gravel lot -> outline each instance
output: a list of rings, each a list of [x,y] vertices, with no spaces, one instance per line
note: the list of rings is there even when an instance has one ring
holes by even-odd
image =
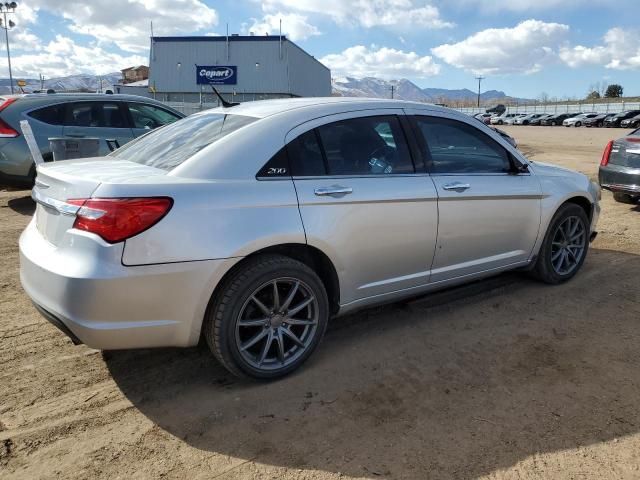
[[[640,206],[617,204],[605,191],[599,235],[580,274],[570,283],[557,287],[544,286],[519,274],[506,274],[481,283],[404,304],[374,309],[334,321],[321,348],[300,372],[275,383],[263,384],[239,382],[227,374],[203,348],[135,351],[101,353],[83,346],[75,346],[37,314],[19,285],[17,239],[34,209],[26,191],[1,191],[0,198],[0,472],[1,478],[207,478],[251,479],[410,478],[572,478],[640,478],[640,219]],[[595,176],[605,141],[625,133],[621,130],[513,127],[509,129],[532,159],[561,164]]]

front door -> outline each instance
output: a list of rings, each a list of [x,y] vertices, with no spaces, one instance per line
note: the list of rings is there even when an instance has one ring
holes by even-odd
[[[541,204],[541,187],[537,178],[526,171],[516,172],[513,155],[481,125],[475,126],[471,118],[468,122],[436,115],[415,114],[414,118],[417,132],[423,142],[428,169],[437,188],[439,213],[439,224],[437,245],[432,270],[431,282],[436,282],[506,267],[525,262],[529,259],[539,232]]]
[[[401,110],[388,109],[336,115],[310,122],[291,131],[287,137],[289,155],[303,223],[308,243],[328,254],[339,272],[341,294],[340,303],[344,305],[365,298],[418,287],[428,283],[437,233],[437,197],[434,185],[429,176],[416,170],[400,118]]]

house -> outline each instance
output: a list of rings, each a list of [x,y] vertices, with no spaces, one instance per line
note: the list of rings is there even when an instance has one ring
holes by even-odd
[[[143,80],[147,80],[149,77],[149,67],[144,65],[137,66],[131,67],[121,70],[122,76],[122,83],[126,84]]]

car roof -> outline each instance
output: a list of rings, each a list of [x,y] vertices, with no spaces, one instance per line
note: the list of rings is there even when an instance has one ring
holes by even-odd
[[[303,108],[308,113],[312,114],[314,110],[325,113],[334,109],[336,113],[344,111],[346,106],[351,110],[358,110],[382,108],[427,108],[433,111],[452,111],[448,108],[426,103],[387,99],[355,97],[308,97],[304,98],[293,98],[266,100],[247,102],[231,107],[220,107],[206,111],[213,112],[242,115],[259,118],[263,118],[273,115]]]
[[[25,94],[0,95],[0,98],[7,99],[17,99],[21,101],[15,102],[10,108],[18,110],[61,103],[79,101],[119,101],[136,102],[156,105],[165,109],[184,116],[184,114],[161,102],[151,98],[137,95],[117,94],[85,93],[29,93]]]

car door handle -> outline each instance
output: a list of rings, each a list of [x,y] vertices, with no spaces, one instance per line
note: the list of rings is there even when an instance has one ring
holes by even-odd
[[[334,186],[316,188],[314,191],[315,195],[320,196],[342,196],[353,193],[353,189],[350,187],[345,187],[337,185],[332,185]]]
[[[444,190],[461,192],[470,188],[470,184],[467,184],[458,182],[454,182],[452,183],[446,184],[442,187]]]

